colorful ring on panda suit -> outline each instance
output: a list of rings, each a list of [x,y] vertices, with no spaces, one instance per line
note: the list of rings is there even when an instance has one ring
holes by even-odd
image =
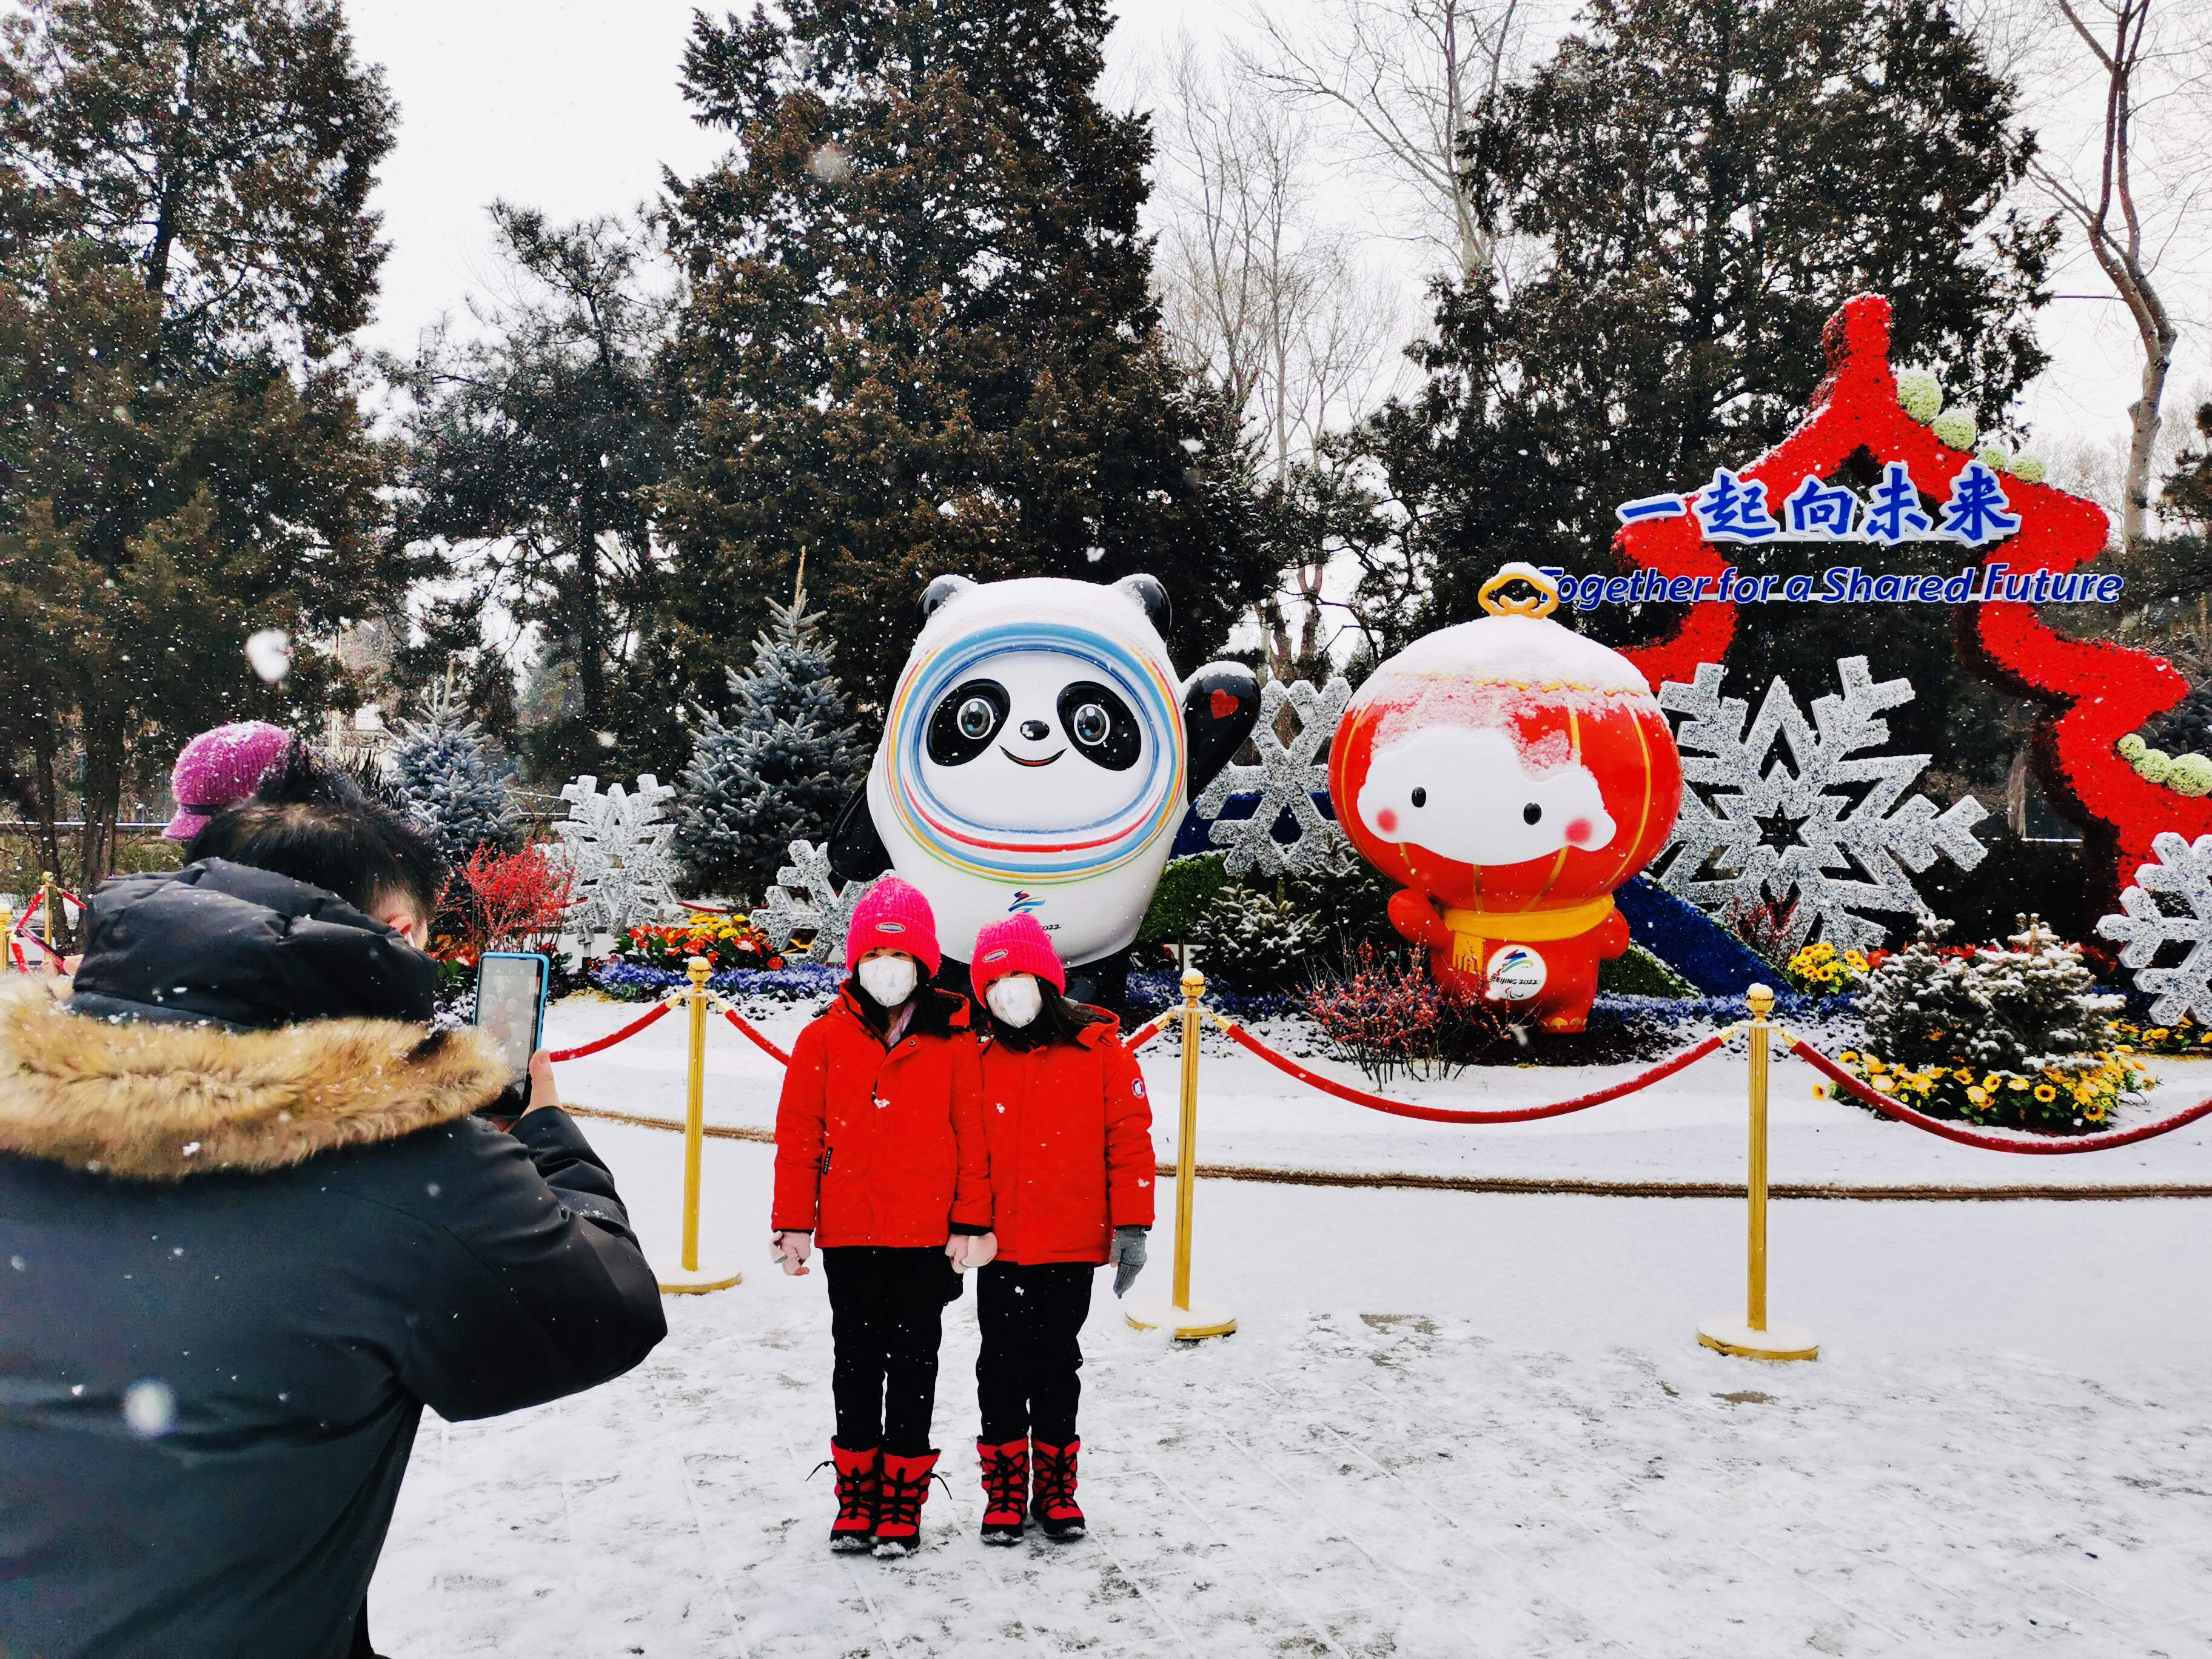
[[[1178,688],[1142,654],[1106,635],[1075,626],[1033,619],[1005,623],[963,635],[911,665],[893,694],[886,725],[884,759],[894,809],[906,831],[920,847],[948,865],[978,876],[1046,883],[1087,878],[1111,870],[1141,854],[1160,834],[1172,834],[1181,817],[1186,776]],[[979,824],[959,817],[931,794],[921,764],[928,720],[939,700],[984,658],[1020,650],[1046,650],[1085,662],[1122,692],[1149,721],[1142,761],[1146,772],[1133,805],[1097,822],[1034,833]]]

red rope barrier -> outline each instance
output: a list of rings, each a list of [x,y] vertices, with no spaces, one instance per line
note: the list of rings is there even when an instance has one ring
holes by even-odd
[[[791,1056],[773,1043],[733,1011],[726,1007],[722,1011],[725,1018],[753,1043],[780,1063],[788,1066]]]
[[[1179,1011],[1171,1010],[1150,1021],[1138,1031],[1124,1041],[1124,1048],[1132,1052],[1141,1048],[1163,1033],[1170,1019]]]
[[[2068,1155],[2118,1147],[2166,1133],[2212,1114],[2212,1099],[2209,1099],[2172,1117],[2130,1129],[2107,1131],[2087,1135],[2021,1139],[1974,1131],[1929,1116],[1869,1088],[1837,1063],[1802,1039],[1786,1038],[1786,1047],[1856,1097],[1888,1117],[1960,1144],[1990,1150],[2033,1155]]]
[[[1447,1123],[1504,1123],[1538,1120],[1585,1109],[1644,1088],[1723,1048],[1729,1034],[1716,1034],[1648,1071],[1593,1093],[1540,1107],[1497,1111],[1457,1111],[1414,1105],[1358,1090],[1322,1076],[1269,1048],[1237,1024],[1224,1020],[1219,1024],[1233,1041],[1286,1073],[1321,1091],[1363,1107],[1397,1115]]]
[[[555,1061],[564,1061],[583,1057],[599,1052],[638,1034],[666,1015],[671,1010],[671,1004],[663,1001],[637,1020],[599,1039],[574,1048],[550,1053],[549,1059]]]

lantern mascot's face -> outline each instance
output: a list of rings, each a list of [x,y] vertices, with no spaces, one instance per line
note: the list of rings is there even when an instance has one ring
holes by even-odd
[[[1407,939],[1427,948],[1437,981],[1468,995],[1508,1005],[1550,1031],[1583,1030],[1596,988],[1598,963],[1626,949],[1630,935],[1611,896],[1666,844],[1680,804],[1682,769],[1668,726],[1641,673],[1622,656],[1547,619],[1558,597],[1549,580],[1529,566],[1508,564],[1484,589],[1486,617],[1429,635],[1378,667],[1349,704],[1331,752],[1330,789],[1337,817],[1364,857],[1404,887],[1389,905],[1392,922]],[[1534,601],[1495,597],[1522,585],[1537,591]]]
[[[980,585],[957,576],[939,577],[924,594],[925,624],[894,691],[866,787],[842,815],[830,842],[832,870],[843,880],[896,870],[929,898],[947,955],[964,964],[981,927],[1014,914],[1035,915],[1067,964],[1117,960],[1134,938],[1188,804],[1248,738],[1258,714],[1258,689],[1251,670],[1233,663],[1212,663],[1183,682],[1176,676],[1161,634],[1167,622],[1166,592],[1154,578],[1138,574],[1109,586],[1041,577]],[[1093,975],[1089,988],[1118,1001],[1120,975]]]

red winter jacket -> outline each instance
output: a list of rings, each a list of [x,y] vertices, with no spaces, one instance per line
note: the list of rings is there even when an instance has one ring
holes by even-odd
[[[888,1051],[847,988],[823,1015],[805,1027],[794,1046],[778,1108],[772,1231],[813,1231],[817,1246],[926,1247],[945,1244],[953,1226],[983,1231],[993,1222],[988,1152],[981,1121],[978,1056],[963,998],[924,989],[907,1030]]]
[[[987,1039],[981,1051],[983,1119],[988,1143],[999,1260],[1019,1264],[1105,1261],[1114,1227],[1153,1223],[1156,1162],[1146,1085],[1135,1059],[1120,1042],[1117,1022],[1109,1017],[1083,1028],[1076,1043],[1054,1043],[1021,1052]]]

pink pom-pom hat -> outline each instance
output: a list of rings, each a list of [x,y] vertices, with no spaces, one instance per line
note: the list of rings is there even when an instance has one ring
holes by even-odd
[[[881,948],[903,952],[915,957],[927,975],[934,976],[942,962],[932,908],[921,891],[896,875],[886,874],[870,887],[855,908],[847,939],[847,966],[854,968],[870,951]]]
[[[978,932],[970,976],[976,995],[982,996],[994,981],[1013,973],[1028,973],[1066,993],[1066,972],[1042,926],[1026,912],[987,925]]]
[[[225,725],[198,734],[184,747],[173,769],[172,790],[179,808],[161,834],[167,839],[188,842],[214,817],[252,795],[268,775],[283,764],[292,738],[283,729],[260,720]]]

